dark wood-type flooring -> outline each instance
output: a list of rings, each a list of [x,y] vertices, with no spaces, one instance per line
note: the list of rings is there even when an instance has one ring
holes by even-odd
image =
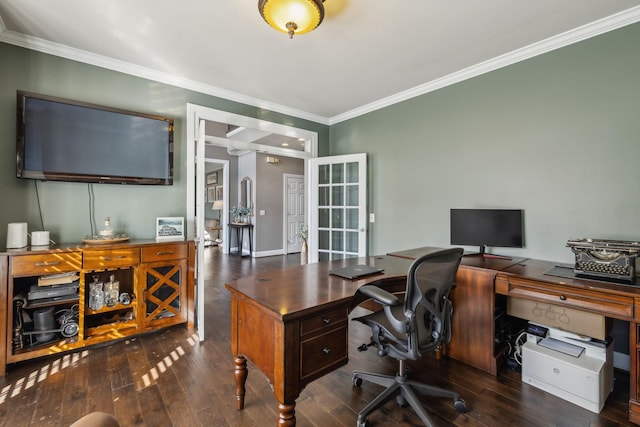
[[[216,247],[206,248],[206,288],[205,303],[206,340],[199,343],[193,332],[182,326],[76,353],[36,360],[10,367],[7,375],[0,379],[0,426],[66,426],[88,412],[99,410],[115,414],[122,426],[275,426],[277,402],[265,377],[249,363],[245,410],[239,411],[235,409],[233,362],[230,347],[229,295],[224,286],[225,281],[265,269],[277,269],[298,263],[298,255],[252,259],[221,255]],[[471,409],[466,415],[456,413],[450,400],[422,399],[437,426],[619,426],[628,425],[628,374],[617,372],[615,389],[601,414],[594,414],[521,382],[519,374],[508,370],[496,378],[464,364],[445,358],[430,357],[409,364],[414,378],[458,390]],[[296,414],[299,426],[356,426],[357,411],[381,391],[381,387],[365,383],[360,389],[352,386],[351,373],[354,369],[390,373],[395,372],[397,364],[389,358],[380,359],[373,349],[360,353],[355,348],[369,339],[369,330],[356,322],[350,322],[350,360],[348,365],[308,385],[297,401]],[[371,426],[418,426],[423,425],[410,408],[399,408],[392,402],[368,418]]]

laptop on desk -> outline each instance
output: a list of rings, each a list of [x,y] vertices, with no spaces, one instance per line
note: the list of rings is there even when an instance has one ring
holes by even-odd
[[[329,274],[352,280],[371,275],[383,272],[385,270],[382,268],[373,266],[365,265],[353,265],[331,270],[330,269]]]

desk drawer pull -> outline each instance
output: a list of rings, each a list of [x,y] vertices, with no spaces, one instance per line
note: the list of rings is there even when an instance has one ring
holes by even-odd
[[[122,259],[126,258],[126,255],[121,255],[113,257],[104,256],[102,257],[104,261],[109,261],[117,259]]]
[[[325,324],[329,324],[331,323],[331,319],[330,318],[326,318],[326,317],[322,319],[322,322]]]
[[[561,295],[559,296],[560,300],[565,301],[567,299],[565,295]]]
[[[329,355],[331,351],[328,347],[324,347],[322,350],[322,351],[325,355]]]
[[[157,257],[158,256],[165,255],[171,255],[175,253],[174,251],[160,251],[156,252]]]
[[[44,266],[60,265],[60,261],[53,261],[49,262],[45,261],[46,262],[37,262],[35,265],[39,267]]]

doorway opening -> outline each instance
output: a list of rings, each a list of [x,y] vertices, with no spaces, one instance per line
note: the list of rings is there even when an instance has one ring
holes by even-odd
[[[193,236],[196,242],[196,296],[197,328],[200,341],[204,339],[204,275],[202,270],[204,263],[204,227],[206,191],[205,172],[206,146],[224,147],[230,155],[239,155],[254,152],[276,156],[304,159],[304,172],[307,194],[310,181],[308,178],[307,165],[308,160],[318,155],[318,136],[316,132],[266,121],[193,104],[187,104],[187,189],[186,228],[187,236]],[[256,134],[280,135],[298,140],[302,143],[302,147],[296,149],[270,143],[263,136],[256,139]],[[227,168],[229,185],[224,190],[224,200],[227,204],[223,211],[223,223],[228,223],[228,212],[233,198],[230,194],[231,188],[230,178],[234,173]],[[225,137],[214,135],[207,135],[207,124],[212,125],[221,124],[226,125]],[[228,253],[229,241],[223,246]],[[255,191],[259,191],[259,183],[255,183]],[[309,204],[308,200],[304,203]]]

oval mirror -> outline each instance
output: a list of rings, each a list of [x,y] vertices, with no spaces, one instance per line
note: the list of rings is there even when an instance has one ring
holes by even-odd
[[[250,211],[249,215],[253,215],[252,191],[252,181],[250,177],[245,177],[241,180],[240,191],[240,202],[243,207],[247,207]]]

